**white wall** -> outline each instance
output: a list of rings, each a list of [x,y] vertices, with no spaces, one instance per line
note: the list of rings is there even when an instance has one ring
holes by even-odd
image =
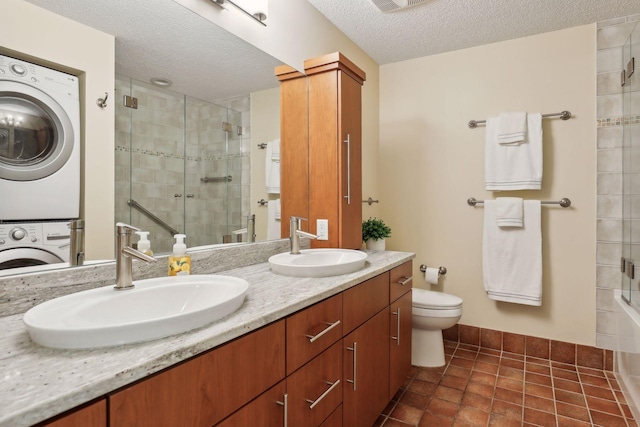
[[[380,180],[382,217],[393,229],[387,248],[417,252],[414,264],[415,286],[429,288],[417,269],[421,263],[446,266],[449,272],[435,289],[460,296],[464,299],[462,324],[588,345],[595,345],[595,199],[596,195],[595,60],[595,25],[587,25],[570,29],[380,66]],[[547,205],[542,208],[543,268],[543,303],[541,307],[496,302],[487,298],[482,285],[482,233],[483,207],[469,207],[465,201],[472,196],[482,200],[507,195],[548,201],[569,197],[574,204],[568,209]],[[570,109],[574,116],[571,120],[544,119],[544,170],[542,190],[499,193],[484,191],[484,126],[469,130],[467,121],[495,116],[504,111],[557,112]]]
[[[91,237],[86,240],[86,259],[98,259],[113,258],[114,214],[114,60],[114,37],[59,16],[20,0],[2,0],[3,18],[0,27],[0,52],[77,75],[80,79],[81,101],[81,130],[83,167],[81,217],[85,220],[86,234]],[[102,109],[96,105],[96,99],[105,96],[106,91],[109,95],[108,108]]]

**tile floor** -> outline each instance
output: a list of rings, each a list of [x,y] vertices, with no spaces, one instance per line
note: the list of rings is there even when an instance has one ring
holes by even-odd
[[[439,368],[413,368],[405,384],[375,423],[373,427],[398,427],[415,426],[419,427],[474,426],[564,426],[583,426],[626,427],[637,426],[612,371],[590,368],[445,340],[446,365]]]

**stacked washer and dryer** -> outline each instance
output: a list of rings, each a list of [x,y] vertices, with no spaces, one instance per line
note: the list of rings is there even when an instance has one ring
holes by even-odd
[[[70,230],[68,225],[71,220],[79,218],[80,196],[80,125],[79,84],[76,76],[10,57],[0,55],[0,270],[11,268],[65,262],[69,261]]]

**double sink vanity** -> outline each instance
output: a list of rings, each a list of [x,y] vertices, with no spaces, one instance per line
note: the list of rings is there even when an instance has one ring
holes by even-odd
[[[403,383],[410,368],[412,253],[308,250],[293,259],[281,254],[288,251],[288,240],[249,244],[192,253],[193,275],[172,283],[162,277],[166,266],[161,262],[154,264],[134,263],[134,281],[138,290],[118,292],[104,286],[114,283],[114,264],[79,268],[70,273],[59,271],[4,278],[0,279],[0,322],[3,332],[0,360],[3,378],[0,388],[0,426],[108,426],[174,425],[197,426],[370,426]],[[108,298],[93,305],[86,302],[106,291],[117,292],[122,304]],[[331,270],[334,265],[360,261],[349,272]],[[29,330],[34,339],[47,347],[32,342],[24,323],[40,329],[44,342],[37,338],[37,331]],[[59,295],[70,294],[58,300],[70,305],[43,310]],[[148,319],[152,306],[156,311],[157,325]],[[95,324],[83,324],[89,311]],[[88,330],[85,336],[67,333]],[[33,312],[44,317],[29,319]]]

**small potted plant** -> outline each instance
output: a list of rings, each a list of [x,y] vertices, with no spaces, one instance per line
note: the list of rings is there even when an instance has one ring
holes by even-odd
[[[362,239],[366,244],[366,248],[369,250],[385,250],[385,238],[390,237],[391,235],[391,229],[383,222],[385,221],[375,218],[370,218],[362,223]]]

